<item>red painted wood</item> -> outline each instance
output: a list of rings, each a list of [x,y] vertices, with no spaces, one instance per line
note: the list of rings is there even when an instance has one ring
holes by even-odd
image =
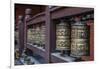
[[[89,21],[88,24],[90,27],[90,60],[94,60],[94,22],[93,21]]]
[[[86,61],[93,61],[94,59],[94,21],[93,20],[89,20],[88,22],[87,20],[87,25],[89,26],[90,30],[90,56],[83,56],[82,59]]]

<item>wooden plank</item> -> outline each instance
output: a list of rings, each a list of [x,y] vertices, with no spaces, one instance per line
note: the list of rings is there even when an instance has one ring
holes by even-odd
[[[32,52],[41,56],[45,59],[45,55],[46,57],[45,52],[46,54],[45,50],[40,49],[40,48],[33,45],[27,43],[27,48],[31,50],[32,51],[34,51]]]
[[[19,16],[18,26],[18,30],[19,36],[18,34],[19,38],[18,40],[19,42],[18,41],[19,45],[18,43],[19,47],[20,55],[21,55],[24,49],[24,36],[23,38],[24,34],[24,25],[23,20],[23,16]]]
[[[74,62],[76,59],[72,57],[66,55],[64,56],[59,55],[62,53],[57,52],[59,53],[52,53],[51,56],[51,62],[56,63],[62,62],[60,63],[64,62]]]
[[[50,15],[50,11],[49,7],[46,7],[46,12],[45,10],[46,15],[45,19],[46,23],[45,21],[46,29],[46,34],[45,32],[46,38],[45,39],[46,41],[45,44],[46,42],[45,47],[46,53],[46,57],[45,57],[48,64],[50,61],[50,54],[51,42],[51,22]]]
[[[84,56],[83,55],[82,60],[89,61],[93,61],[94,59],[94,21],[93,20],[89,20],[88,22],[87,20],[87,24],[90,28],[90,55],[88,56]]]
[[[87,12],[93,11],[93,8],[63,8],[56,11],[52,12],[51,13],[51,19],[55,19],[60,18],[67,16],[71,16],[84,13]]]
[[[51,63],[62,63],[67,62],[53,55],[51,55]]]
[[[51,8],[50,11],[51,12],[57,11],[58,10],[62,8],[63,7],[58,6],[58,7]]]
[[[43,12],[41,13],[40,13],[34,16],[27,21],[27,25],[35,24],[40,22],[44,22],[45,20],[45,13]]]
[[[79,8],[73,7],[70,8],[66,7],[67,8],[61,7],[56,7],[52,9],[50,9],[50,13],[51,19],[55,19],[64,17],[69,16],[71,16],[84,13],[88,12],[93,11],[93,8],[81,8],[77,7]],[[39,23],[45,21],[45,12],[40,12],[42,13],[37,14],[31,18],[27,21],[27,25]]]

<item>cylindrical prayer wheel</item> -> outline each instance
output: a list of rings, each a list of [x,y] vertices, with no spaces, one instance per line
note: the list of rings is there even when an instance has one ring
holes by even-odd
[[[34,26],[33,27],[33,32],[34,30],[33,35],[33,41],[34,43],[32,44],[43,47],[44,49],[45,43],[45,27],[46,29],[45,24],[39,24]]]
[[[27,39],[28,43],[32,43],[33,41],[32,42],[33,38],[32,40],[33,34],[33,33],[32,29],[28,29],[27,36],[28,36]]]
[[[57,24],[56,25],[56,50],[60,50],[63,51],[61,50],[70,51],[70,26],[65,20],[61,20],[61,22]]]
[[[87,54],[88,46],[89,46],[88,41],[88,29],[86,23],[76,20],[76,23],[72,24],[71,27],[71,56],[75,57],[79,57],[83,56]]]
[[[33,40],[34,40],[33,45],[36,45],[37,37],[37,29],[36,31],[37,26],[35,25],[34,24],[33,29],[34,33],[32,34],[34,35]]]
[[[32,34],[32,43],[34,46],[35,42],[35,27],[33,25]]]
[[[44,24],[42,24],[41,27],[41,34],[40,32],[41,36],[41,41],[40,39],[41,43],[40,41],[41,48],[42,46],[44,49],[45,43],[45,32],[46,28]]]
[[[41,29],[39,25],[36,26],[35,37],[35,41],[36,45],[40,46],[41,38],[40,31]]]

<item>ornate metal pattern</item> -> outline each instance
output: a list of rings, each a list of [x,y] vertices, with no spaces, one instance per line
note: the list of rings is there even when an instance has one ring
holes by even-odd
[[[41,39],[40,44],[44,49],[45,43],[45,36],[46,38],[45,33],[46,28],[45,25],[41,25]]]
[[[76,23],[72,24],[72,25],[71,29],[72,27],[71,34],[71,55],[75,57],[79,57],[83,56],[87,54],[88,46],[88,30],[86,24],[84,23],[78,22],[80,23]]]
[[[28,37],[27,38],[28,42],[33,44],[36,45],[41,46],[41,47],[45,45],[45,25],[44,24],[42,25],[37,25],[33,26],[33,28],[32,29],[28,29],[27,35]]]
[[[27,36],[28,34],[27,39],[28,43],[33,43],[33,29],[28,29]]]
[[[57,24],[56,25],[56,49],[59,50],[70,50],[70,29],[69,25],[66,21],[62,20],[61,21],[61,22]]]
[[[40,33],[41,29],[39,25],[36,26],[35,37],[35,41],[38,46],[40,46],[41,38],[41,34]]]

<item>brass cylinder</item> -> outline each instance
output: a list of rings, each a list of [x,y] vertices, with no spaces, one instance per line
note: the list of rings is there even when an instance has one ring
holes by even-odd
[[[46,38],[45,33],[46,28],[44,24],[42,24],[41,27],[41,47],[43,47],[44,49],[45,43],[45,36]]]
[[[36,28],[35,35],[35,39],[36,45],[40,46],[41,36],[40,31],[41,29],[39,25],[37,25]]]
[[[59,50],[64,50],[69,51],[70,49],[70,26],[66,21],[62,20],[61,21],[61,22],[57,24],[56,25],[56,49]]]
[[[83,56],[87,54],[88,44],[89,46],[88,41],[88,29],[86,24],[81,22],[77,22],[77,23],[72,24],[71,29],[71,56],[75,57],[79,57]]]
[[[33,25],[32,34],[32,44],[36,43],[35,42],[35,30],[36,30],[34,26]]]
[[[28,43],[32,43],[33,41],[32,42],[33,38],[32,40],[33,36],[33,34],[32,29],[28,29],[27,36],[28,36],[27,39]]]

